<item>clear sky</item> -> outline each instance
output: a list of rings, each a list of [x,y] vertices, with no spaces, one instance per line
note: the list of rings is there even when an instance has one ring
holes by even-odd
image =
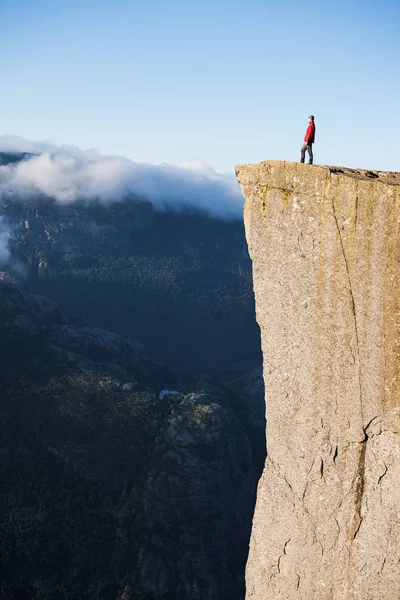
[[[135,161],[176,164],[184,160],[202,159],[220,171],[231,171],[236,163],[275,159],[298,160],[309,113],[315,114],[317,132],[314,153],[316,163],[400,171],[400,0],[310,0],[302,3],[297,0],[206,0],[194,2],[178,0],[0,0],[0,68],[1,100],[0,133],[16,134],[31,140],[50,140],[58,144],[73,144],[83,149],[98,148],[101,152],[124,155]]]

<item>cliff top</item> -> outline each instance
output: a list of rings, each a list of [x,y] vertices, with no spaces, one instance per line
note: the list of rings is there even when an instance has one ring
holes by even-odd
[[[337,175],[343,175],[355,179],[369,181],[380,181],[386,184],[400,186],[400,172],[393,172],[375,171],[363,169],[352,169],[340,166],[318,165],[313,165],[303,164],[296,162],[272,160],[268,160],[260,163],[238,165],[236,168],[236,174],[240,182],[245,173],[254,175],[258,174],[260,169],[272,169],[277,167],[284,168],[289,167],[304,176],[307,172],[311,173],[310,169],[317,170],[323,170],[328,171],[332,174]]]

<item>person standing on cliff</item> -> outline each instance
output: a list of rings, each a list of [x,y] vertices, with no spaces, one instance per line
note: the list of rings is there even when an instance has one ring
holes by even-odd
[[[307,149],[309,158],[309,164],[313,164],[313,156],[312,145],[315,140],[315,127],[314,116],[310,115],[308,119],[309,123],[304,139],[304,143],[301,150],[301,158],[300,162],[303,163],[305,162],[305,153]]]

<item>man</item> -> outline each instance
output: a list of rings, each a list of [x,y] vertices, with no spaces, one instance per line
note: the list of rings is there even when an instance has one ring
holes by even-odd
[[[309,164],[313,164],[313,158],[312,145],[315,140],[315,129],[314,116],[310,115],[308,119],[309,123],[304,139],[304,143],[301,150],[301,163],[305,163],[305,153],[307,149],[309,156]]]

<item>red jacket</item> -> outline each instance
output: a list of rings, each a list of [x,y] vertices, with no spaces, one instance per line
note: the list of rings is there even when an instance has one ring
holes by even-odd
[[[309,123],[304,139],[304,140],[307,144],[311,144],[314,143],[315,139],[315,125],[313,121]]]

